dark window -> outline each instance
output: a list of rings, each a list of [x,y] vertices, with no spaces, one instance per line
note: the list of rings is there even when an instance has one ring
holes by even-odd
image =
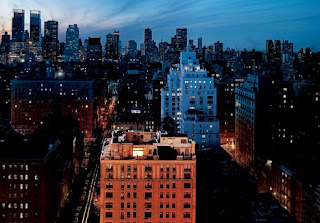
[[[146,192],[145,195],[145,199],[153,198],[152,197],[152,193],[150,192]]]
[[[149,203],[145,203],[145,208],[152,208],[152,203],[148,202]]]
[[[145,212],[145,218],[151,218],[152,216],[152,212]]]
[[[191,183],[184,183],[184,188],[191,188]]]
[[[111,192],[106,192],[106,198],[113,198],[113,193]]]
[[[106,216],[105,214],[106,218],[112,218],[113,214],[113,212],[106,212]]]
[[[113,203],[109,202],[111,203],[106,203],[105,206],[107,208],[113,208]]]

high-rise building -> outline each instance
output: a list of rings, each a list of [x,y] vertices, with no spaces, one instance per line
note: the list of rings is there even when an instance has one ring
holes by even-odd
[[[50,61],[55,62],[57,61],[58,51],[58,22],[56,21],[46,21],[44,27],[44,45],[43,49],[44,53],[44,59],[47,60],[52,60]]]
[[[193,44],[193,40],[191,38],[189,41],[188,47],[188,51],[192,51],[194,46]]]
[[[5,34],[2,35],[2,39],[1,46],[2,46],[5,53],[8,54],[10,50],[10,36],[6,31]]]
[[[177,51],[182,52],[187,50],[187,43],[188,45],[187,38],[187,29],[185,28],[177,28],[176,30],[176,34],[172,40],[172,44],[174,45],[175,51]]]
[[[11,91],[11,124],[16,131],[23,134],[30,133],[39,126],[46,115],[54,113],[65,115],[71,114],[79,123],[80,129],[86,138],[90,138],[92,136],[93,126],[93,81],[77,80],[66,80],[60,79],[46,80],[16,79],[11,81],[12,86]],[[57,77],[61,76],[61,73],[56,73]]]
[[[203,54],[202,49],[203,45],[202,44],[202,37],[199,37],[198,40],[198,54],[201,55]]]
[[[146,28],[148,29],[145,29],[144,34],[144,43],[147,44],[151,43],[152,39],[152,30],[150,28]]]
[[[24,30],[25,14],[24,10],[20,9],[14,9],[14,15],[12,19],[12,41],[15,42],[24,42]]]
[[[293,77],[294,73],[293,60],[294,60],[293,53],[293,43],[289,43],[288,39],[282,42],[282,65],[283,75],[285,79],[290,79]]]
[[[71,61],[78,62],[79,60],[79,29],[76,23],[75,25],[69,25],[69,26],[66,32],[66,42],[65,49],[63,53],[63,61],[69,62]]]
[[[266,54],[273,54],[274,52],[274,48],[273,41],[271,40],[266,40]]]
[[[115,31],[111,34],[110,32],[106,37],[106,47],[105,45],[106,56],[105,54],[106,59],[119,59],[120,55],[120,48],[121,50],[120,43],[120,33],[119,31]]]
[[[136,57],[137,51],[137,43],[133,40],[129,40],[126,45],[126,53],[128,56],[128,57],[132,58]]]
[[[88,41],[85,41],[86,55],[86,61],[88,68],[88,73],[97,74],[100,64],[101,66],[102,60],[102,50],[101,39],[99,38],[89,38]]]
[[[222,43],[218,41],[218,43],[217,41],[214,45],[215,47],[215,56],[217,61],[222,61],[223,59],[223,43]]]
[[[41,46],[41,12],[38,10],[31,10],[30,13],[30,41],[31,41],[33,45],[37,46]]]
[[[101,166],[101,192],[100,223],[111,222],[163,222],[167,221],[174,222],[185,222],[194,223],[196,219],[196,167],[195,142],[189,142],[187,135],[166,135],[162,134],[157,136],[157,132],[143,132],[114,132],[108,142],[104,144],[100,162]]]
[[[162,120],[170,116],[177,125],[177,131],[183,133],[187,133],[189,137],[202,147],[211,146],[219,146],[220,144],[219,123],[217,119],[217,91],[214,85],[214,78],[208,76],[206,71],[200,68],[199,61],[196,57],[196,52],[180,52],[180,62],[179,69],[171,68],[167,78],[167,86],[161,92],[161,116]]]

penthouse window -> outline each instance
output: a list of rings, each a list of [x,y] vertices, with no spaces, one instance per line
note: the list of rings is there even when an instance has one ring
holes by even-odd
[[[133,156],[143,156],[144,154],[144,149],[139,147],[140,148],[134,147],[133,150]]]

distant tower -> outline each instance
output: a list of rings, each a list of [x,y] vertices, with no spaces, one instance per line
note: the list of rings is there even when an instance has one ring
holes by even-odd
[[[133,58],[136,56],[137,48],[137,43],[133,40],[129,40],[126,45],[126,55],[127,53],[128,57]]]
[[[10,34],[9,36],[7,32],[4,32],[6,33],[2,35],[2,39],[1,46],[4,47],[5,53],[9,53],[10,49]]]
[[[202,41],[202,37],[199,37],[198,40],[198,54],[201,55],[202,55],[202,46],[203,48]]]
[[[41,46],[41,12],[38,10],[31,10],[30,13],[30,40],[34,45]]]
[[[188,47],[188,51],[192,51],[193,47],[193,41],[191,38],[189,41]]]
[[[219,42],[217,42],[214,44],[215,48],[215,52],[216,60],[220,61],[223,60],[223,43],[222,43],[218,41]]]
[[[152,39],[152,30],[150,28],[146,28],[148,29],[145,29],[144,34],[144,42],[146,45],[151,43]]]
[[[176,49],[181,52],[187,50],[187,29],[185,28],[177,28],[176,31]]]
[[[12,19],[12,41],[15,42],[24,42],[24,22],[25,14],[24,10],[20,9],[14,9],[14,16]]]
[[[69,26],[66,32],[66,43],[63,60],[66,61],[75,61],[75,62],[79,61],[79,29],[76,23],[73,25],[69,25]]]
[[[106,37],[106,44],[105,49],[106,53],[105,57],[108,59],[119,59],[120,55],[120,48],[119,50],[120,42],[120,33],[119,31],[115,31],[111,34],[110,32]]]
[[[274,48],[273,41],[271,40],[267,40],[266,43],[266,53],[269,54],[273,54],[274,50]]]
[[[49,60],[53,61],[51,62],[55,62],[57,61],[58,43],[58,22],[56,21],[47,21],[46,23],[45,21],[44,34],[44,59]]]

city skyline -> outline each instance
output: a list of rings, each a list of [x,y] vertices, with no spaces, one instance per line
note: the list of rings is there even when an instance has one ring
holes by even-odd
[[[318,41],[320,34],[314,27],[318,27],[320,23],[318,19],[320,12],[316,10],[320,5],[317,1],[309,1],[302,4],[300,0],[276,2],[272,0],[266,0],[256,3],[251,0],[241,1],[233,0],[227,4],[219,0],[212,1],[208,0],[197,2],[193,0],[181,2],[172,1],[168,4],[163,1],[154,2],[150,1],[122,1],[120,4],[110,0],[106,5],[100,0],[89,4],[82,0],[75,2],[68,1],[42,2],[34,0],[27,4],[22,1],[12,2],[5,0],[3,6],[0,10],[0,30],[2,34],[6,31],[11,34],[11,25],[13,13],[13,9],[25,9],[25,29],[29,30],[30,10],[41,10],[42,29],[45,21],[53,19],[59,21],[59,39],[64,42],[66,29],[71,24],[78,24],[80,31],[80,38],[95,37],[101,37],[104,44],[106,34],[116,30],[120,30],[120,38],[123,48],[128,40],[134,39],[139,43],[143,43],[143,30],[150,27],[153,31],[153,37],[157,44],[161,40],[169,42],[175,32],[176,28],[188,28],[188,39],[193,39],[195,43],[200,35],[203,39],[203,45],[212,45],[217,41],[223,42],[226,47],[234,48],[240,50],[244,48],[261,50],[265,50],[265,40],[272,39],[289,40],[294,43],[294,50],[309,47],[314,51],[320,51],[320,45]]]

